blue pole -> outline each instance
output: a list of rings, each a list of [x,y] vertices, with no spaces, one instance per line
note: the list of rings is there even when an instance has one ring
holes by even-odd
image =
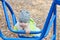
[[[55,35],[55,38],[52,40],[56,40],[56,17],[58,16],[56,16],[54,21],[53,28],[53,35]],[[56,15],[56,4],[55,2],[54,11],[54,15]]]
[[[13,22],[13,27],[17,22],[16,17],[12,8],[5,0],[5,3],[11,13]]]
[[[42,31],[40,39],[44,38],[44,36],[47,30],[48,26],[49,23],[52,16],[52,14],[54,10],[54,1],[52,4],[49,12],[45,23],[43,29],[43,31]]]

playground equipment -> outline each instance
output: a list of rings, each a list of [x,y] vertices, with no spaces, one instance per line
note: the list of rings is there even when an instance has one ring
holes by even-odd
[[[28,37],[24,38],[25,37],[19,38],[21,37],[15,38],[11,38],[7,37],[4,35],[3,34],[1,30],[0,31],[0,37],[4,40],[41,40],[47,36],[52,25],[53,23],[53,34],[51,38],[51,40],[56,40],[56,6],[57,4],[60,5],[60,0],[53,0],[50,10],[47,17],[46,21],[42,30],[40,31],[35,31],[37,32],[31,31],[30,34],[36,34],[41,33],[40,37],[34,37],[26,38]],[[11,13],[13,22],[13,26],[17,23],[16,18],[12,9],[10,5],[4,0],[0,0],[2,3],[3,8],[5,16],[8,29],[12,32],[18,34],[25,34],[25,31],[24,30],[16,31],[11,28],[10,22],[7,11],[6,6],[8,8]]]

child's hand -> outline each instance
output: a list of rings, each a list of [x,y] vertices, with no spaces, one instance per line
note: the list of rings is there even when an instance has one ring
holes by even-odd
[[[26,34],[29,34],[31,32],[28,30],[26,30]]]
[[[29,35],[30,31],[31,30],[26,30],[26,35]]]

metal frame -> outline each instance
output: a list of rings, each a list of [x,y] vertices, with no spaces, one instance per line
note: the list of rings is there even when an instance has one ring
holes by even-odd
[[[23,38],[9,38],[4,35],[3,34],[0,29],[0,37],[4,40],[41,40],[47,36],[51,27],[52,27],[52,24],[54,24],[53,27],[53,34],[51,38],[51,40],[56,40],[56,6],[57,4],[60,5],[60,0],[53,0],[52,4],[47,17],[46,20],[46,21],[42,30],[38,32],[36,31],[37,32],[31,31],[30,34],[36,34],[41,33],[40,37],[36,37],[26,38],[21,37]],[[3,8],[5,16],[8,29],[12,32],[18,34],[25,34],[25,31],[24,30],[16,31],[12,29],[11,28],[10,22],[7,11],[6,6],[8,8],[11,13],[12,16],[13,26],[17,23],[15,15],[10,5],[4,0],[0,0],[2,3]]]

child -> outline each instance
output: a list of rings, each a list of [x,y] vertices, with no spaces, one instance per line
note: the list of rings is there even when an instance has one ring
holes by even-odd
[[[25,30],[26,32],[26,34],[18,34],[21,36],[31,37],[36,36],[40,36],[40,34],[29,34],[31,30],[32,31],[40,31],[40,29],[36,27],[36,24],[32,18],[30,18],[30,13],[26,10],[21,10],[20,14],[19,17],[20,15],[19,19],[14,28],[14,30]]]

